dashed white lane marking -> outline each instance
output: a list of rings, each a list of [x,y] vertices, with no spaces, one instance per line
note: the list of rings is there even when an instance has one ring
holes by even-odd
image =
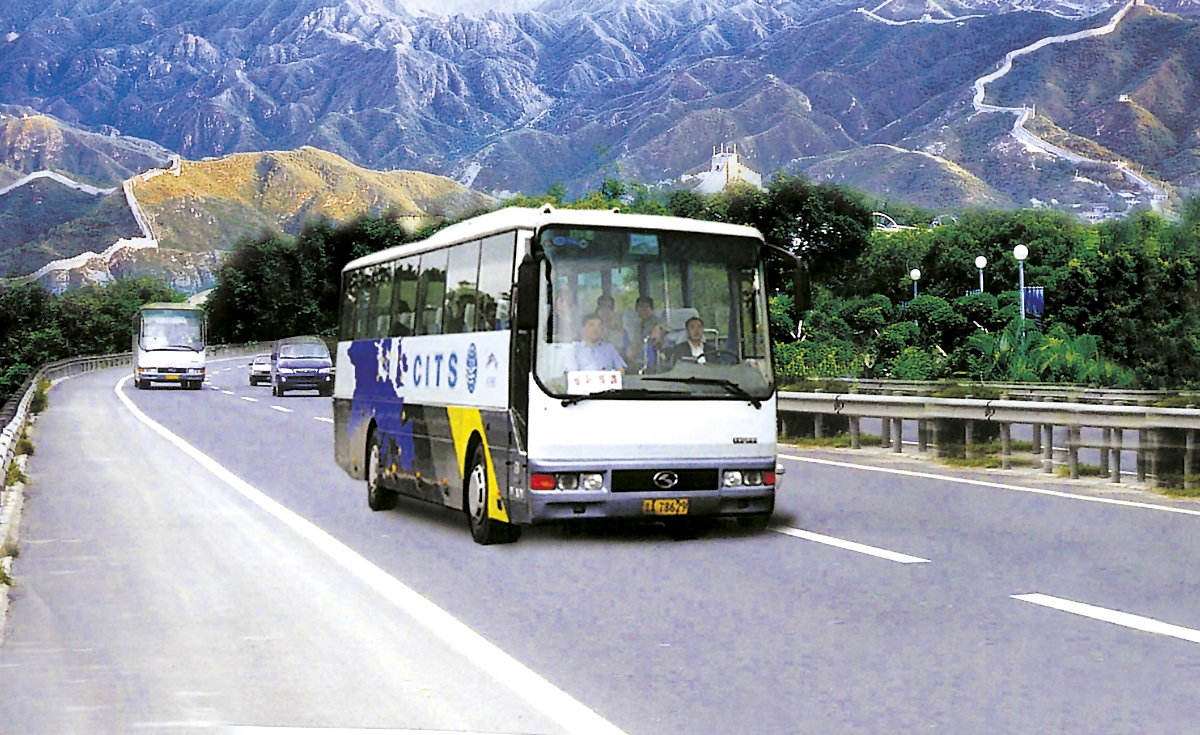
[[[1181,639],[1200,644],[1200,630],[1193,629],[1161,622],[1150,618],[1045,595],[1035,594],[1012,595],[1012,599],[1019,600],[1134,629]]]
[[[221,392],[226,395],[234,395],[233,391],[223,390]]]
[[[779,533],[843,549],[865,554],[905,564],[920,563],[928,563],[929,560],[841,539],[783,526],[771,526],[770,530]]]
[[[241,399],[242,400],[250,402],[258,402],[258,399],[251,397],[246,396],[242,396]]]
[[[132,415],[246,498],[283,523],[396,606],[543,714],[560,724],[570,733],[587,733],[591,735],[626,735],[620,729],[506,653],[461,622],[360,555],[314,524],[275,501],[146,415],[124,394],[123,385],[132,377],[127,375],[113,387],[118,397]]]
[[[780,458],[810,463],[925,479],[929,479],[983,487],[987,487],[1118,506],[1146,509],[1195,516],[1200,516],[1200,510],[1171,506],[1101,497],[1095,497],[1064,492],[956,477],[945,475],[865,465],[784,454],[779,454]]]
[[[332,424],[335,423],[333,419],[326,417],[314,417],[314,421],[315,420]]]
[[[279,406],[272,405],[270,408],[278,411],[288,413],[293,412],[293,409],[291,409]]]

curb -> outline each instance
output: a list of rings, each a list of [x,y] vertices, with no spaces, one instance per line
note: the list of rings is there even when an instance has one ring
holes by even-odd
[[[19,542],[20,521],[23,502],[23,484],[19,483],[0,492],[0,547],[10,542],[14,544]],[[9,601],[9,585],[0,584],[0,646],[4,643],[7,613]],[[0,560],[0,567],[11,578],[14,557],[4,555]],[[27,457],[21,455],[12,460],[24,471]]]

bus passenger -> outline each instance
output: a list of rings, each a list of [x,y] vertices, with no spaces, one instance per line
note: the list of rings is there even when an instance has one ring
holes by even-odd
[[[602,327],[602,317],[596,313],[591,313],[584,318],[582,329],[584,341],[573,343],[571,351],[567,354],[564,367],[568,371],[589,371],[602,370],[623,372],[626,364],[615,347],[610,343],[601,339]]]
[[[632,338],[626,356],[631,360],[639,362],[646,360],[653,362],[652,357],[656,352],[662,348],[662,340],[664,324],[663,319],[654,311],[654,301],[652,297],[644,295],[638,297],[635,303],[636,316]]]
[[[611,295],[603,294],[597,298],[597,305],[595,313],[601,317],[602,324],[601,331],[601,339],[617,346],[619,351],[624,352],[628,348],[629,338],[628,334],[622,325],[615,312],[615,300]]]

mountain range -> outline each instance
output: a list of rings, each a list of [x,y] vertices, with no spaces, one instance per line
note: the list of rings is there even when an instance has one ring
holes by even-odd
[[[1108,35],[1048,45],[1015,58],[1010,72],[985,86],[984,106],[1031,110],[1023,129],[1054,146],[1041,149],[1012,134],[1015,116],[973,105],[973,83],[998,69],[1008,53],[1103,25],[1123,6],[1089,0],[891,0],[865,7],[832,0],[550,0],[524,10],[440,14],[392,0],[118,0],[13,0],[0,7],[0,102],[7,127],[0,142],[0,186],[41,169],[71,171],[98,187],[111,187],[178,154],[186,161],[309,147],[332,153],[362,169],[421,171],[446,176],[483,193],[540,192],[559,181],[577,193],[611,176],[669,187],[708,167],[712,146],[736,143],[743,163],[768,176],[781,171],[853,186],[879,197],[942,210],[974,205],[1126,208],[1160,191],[1166,207],[1200,186],[1200,0],[1156,0],[1132,8]],[[23,129],[50,119],[63,131],[50,150],[18,142],[38,137]],[[222,237],[263,225],[243,209]],[[1130,183],[1129,170],[1144,173],[1149,185]],[[1087,161],[1046,152],[1060,149]]]

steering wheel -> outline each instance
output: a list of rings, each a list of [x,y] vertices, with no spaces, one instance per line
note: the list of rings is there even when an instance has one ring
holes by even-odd
[[[719,349],[704,353],[705,362],[709,364],[720,365],[736,365],[740,361],[737,355],[731,351]]]

